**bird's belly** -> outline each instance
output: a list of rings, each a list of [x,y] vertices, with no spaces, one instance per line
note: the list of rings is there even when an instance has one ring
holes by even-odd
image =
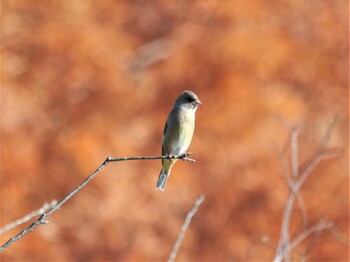
[[[179,129],[176,137],[171,144],[171,153],[177,155],[184,153],[188,148],[191,142],[193,134],[193,125],[188,125],[185,127],[180,127]]]

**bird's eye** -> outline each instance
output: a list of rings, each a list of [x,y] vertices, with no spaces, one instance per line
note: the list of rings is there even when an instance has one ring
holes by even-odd
[[[194,102],[195,100],[193,97],[189,96],[187,98],[188,102]]]

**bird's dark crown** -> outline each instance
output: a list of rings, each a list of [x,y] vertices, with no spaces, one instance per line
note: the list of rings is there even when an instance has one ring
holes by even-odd
[[[193,103],[191,102],[199,101],[199,100],[195,93],[191,91],[187,91],[187,90],[183,92],[181,96],[185,98],[184,99],[188,102]]]

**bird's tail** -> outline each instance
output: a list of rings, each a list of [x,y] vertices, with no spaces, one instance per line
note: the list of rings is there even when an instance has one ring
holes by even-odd
[[[164,191],[165,189],[166,182],[168,177],[169,177],[172,165],[172,164],[170,160],[168,164],[166,160],[163,164],[156,186],[156,189],[161,189],[159,190]]]

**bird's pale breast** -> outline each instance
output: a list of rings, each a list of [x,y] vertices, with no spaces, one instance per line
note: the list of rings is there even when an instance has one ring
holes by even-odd
[[[183,153],[187,150],[191,142],[194,130],[194,125],[195,115],[193,111],[178,110],[180,111],[170,113],[168,121],[168,126],[163,142],[163,154],[175,154],[175,155]]]

